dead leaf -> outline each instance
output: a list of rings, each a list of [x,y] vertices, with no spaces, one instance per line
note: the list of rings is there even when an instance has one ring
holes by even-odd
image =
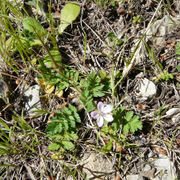
[[[55,93],[55,94],[58,98],[62,98],[63,94],[63,90],[57,90]]]
[[[68,103],[66,102],[63,103],[58,105],[57,108],[57,109],[61,110],[59,109],[63,109],[61,108],[68,105]]]
[[[147,106],[146,108],[146,105],[140,104],[136,104],[136,106],[137,108],[142,110],[146,110]]]
[[[180,139],[178,139],[176,140],[179,147],[180,147]]]
[[[120,176],[119,175],[115,175],[114,178],[114,180],[120,180]]]
[[[160,57],[160,61],[165,61],[163,60],[167,59],[168,55],[166,54],[162,54]]]
[[[168,44],[167,47],[169,50],[172,50],[175,45],[175,42],[172,42]]]
[[[156,153],[163,154],[163,155],[167,155],[167,151],[164,149],[160,147],[155,147],[154,149]]]

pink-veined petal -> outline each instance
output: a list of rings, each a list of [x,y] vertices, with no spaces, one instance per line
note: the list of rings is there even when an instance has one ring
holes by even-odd
[[[104,123],[104,118],[101,116],[99,116],[97,120],[97,123],[99,127],[102,127]]]
[[[97,111],[92,111],[91,113],[91,117],[95,119],[97,119],[99,116],[99,112]]]
[[[113,106],[111,105],[105,105],[102,111],[104,113],[109,113],[113,110]]]
[[[111,114],[104,114],[104,116],[103,116],[106,121],[111,122],[112,122],[114,118],[113,117]]]
[[[99,102],[97,106],[98,110],[101,111],[103,110],[104,106],[105,105],[101,102]]]

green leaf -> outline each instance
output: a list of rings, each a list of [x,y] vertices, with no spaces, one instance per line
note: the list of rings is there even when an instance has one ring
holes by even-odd
[[[63,123],[63,124],[65,131],[68,131],[69,129],[68,120],[64,120]]]
[[[180,71],[180,65],[176,66],[176,67],[179,73]]]
[[[28,18],[24,18],[22,24],[23,22],[23,25],[24,29],[28,30],[30,32],[37,34],[41,36],[43,36],[47,34],[47,32],[38,21],[35,20],[37,19],[30,17],[26,17]]]
[[[179,55],[180,55],[180,42],[178,42],[176,46],[176,54]]]
[[[61,12],[61,17],[60,15],[61,21],[60,25],[58,29],[58,30],[61,35],[67,27],[68,26],[77,18],[80,12],[80,5],[73,3],[69,3],[65,5]]]
[[[62,131],[62,124],[61,124],[57,122],[52,122],[48,123],[48,125],[46,129],[46,131],[48,134],[52,134],[52,135],[56,133],[61,133]]]
[[[125,134],[125,135],[129,133],[129,128],[130,130],[129,124],[125,124],[123,127],[123,134]]]
[[[133,133],[139,129],[142,130],[142,123],[139,119],[139,116],[135,115],[136,116],[133,116],[134,112],[132,111],[128,111],[125,116],[124,118],[123,127],[123,132],[124,134],[128,134],[129,132]]]
[[[104,152],[108,152],[111,151],[113,145],[112,141],[110,141],[106,143],[102,148],[102,149]]]
[[[73,140],[78,140],[79,138],[77,134],[73,132],[69,133],[70,138]]]
[[[75,148],[74,144],[72,142],[68,141],[63,141],[61,142],[63,146],[66,150],[71,150]]]
[[[52,56],[53,58],[56,63],[56,64],[60,66],[61,64],[61,58],[62,60],[58,47],[53,47],[52,51],[51,49],[50,52],[51,56],[47,53],[45,56],[44,60],[44,64],[49,68],[54,68],[55,66],[54,62],[52,60]]]
[[[98,91],[93,93],[94,97],[103,97],[105,94],[102,92]]]
[[[132,121],[129,126],[130,126],[130,132],[133,133],[139,129],[142,130],[142,122],[140,121]]]
[[[86,104],[87,112],[90,112],[94,110],[95,108],[92,100],[88,101]]]
[[[128,111],[125,116],[125,120],[128,121],[130,121],[133,116],[134,112],[132,111]]]
[[[60,147],[60,145],[56,143],[51,143],[50,145],[49,143],[48,150],[54,151],[57,151]]]
[[[69,103],[69,108],[73,113],[74,117],[76,121],[76,122],[81,123],[81,120],[79,114],[77,113],[77,109],[73,106],[70,104]]]
[[[102,70],[101,71],[100,69],[99,74],[102,79],[105,79],[107,76],[106,71]]]
[[[71,112],[67,107],[63,106],[62,109],[62,111],[64,114],[71,115]]]
[[[69,116],[70,123],[70,127],[74,129],[76,126],[75,120],[73,116]]]

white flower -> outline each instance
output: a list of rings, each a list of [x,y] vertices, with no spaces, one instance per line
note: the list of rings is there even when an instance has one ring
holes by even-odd
[[[97,119],[97,123],[99,127],[102,127],[104,123],[104,119],[105,120],[108,122],[112,122],[113,120],[113,116],[111,114],[112,109],[113,111],[113,106],[111,105],[105,105],[101,102],[99,102],[97,106],[98,111],[97,109],[97,111],[92,111],[91,113],[91,117],[95,119]]]

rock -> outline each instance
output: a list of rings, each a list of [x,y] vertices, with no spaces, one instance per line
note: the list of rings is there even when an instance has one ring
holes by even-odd
[[[173,180],[177,178],[176,169],[175,167],[168,157],[163,155],[158,155],[161,157],[157,159],[156,159],[153,164],[154,164],[155,167],[158,172],[162,171],[161,172],[160,174],[162,175],[161,178],[163,180],[168,180],[173,179]]]
[[[143,169],[143,171],[150,171],[151,170],[151,166],[147,164],[146,164]]]
[[[140,173],[142,177],[146,177],[150,179],[152,179],[154,176],[155,172],[155,168],[151,168],[151,166],[147,164],[146,164],[143,169],[141,173]]]
[[[170,117],[180,112],[180,108],[171,108],[173,109],[169,109],[166,113],[167,116]]]
[[[132,47],[131,52],[134,52],[134,54],[129,65],[127,67],[127,64],[124,66],[122,76],[123,74],[123,78],[126,78],[128,74],[133,68],[137,64],[142,62],[146,56],[146,53],[147,49],[145,45],[144,40],[147,44],[148,41],[151,41],[153,45],[157,47],[161,47],[165,46],[166,41],[165,36],[166,35],[172,32],[177,28],[176,24],[179,24],[180,15],[173,17],[169,15],[165,15],[167,16],[163,16],[163,18],[158,20],[153,23],[148,24],[148,27],[142,31],[141,30],[137,36],[141,36],[140,37],[145,33],[146,35],[142,42],[138,39],[135,39],[133,43],[136,44]]]
[[[27,89],[24,94],[25,100],[25,112],[28,114],[26,115],[33,116],[36,114],[36,112],[34,112],[38,110],[34,107],[38,107],[36,108],[41,109],[41,106],[39,93],[40,87],[37,85],[33,85],[35,86],[32,86],[28,88]]]
[[[143,79],[138,82],[138,85],[136,89],[136,94],[140,100],[141,99],[143,101],[144,101],[151,98],[156,95],[157,89],[154,83],[146,78]]]
[[[152,25],[147,32],[146,36],[148,40],[152,41],[154,45],[158,47],[162,47],[165,46],[166,41],[164,37],[166,35],[172,32],[176,27],[175,23],[176,23],[180,24],[179,23],[178,17],[174,17],[168,15],[164,16],[163,17],[163,18],[158,20],[153,24]]]
[[[93,178],[95,180],[106,179],[111,178],[109,179],[113,179],[113,175],[112,174],[114,171],[112,162],[108,159],[107,159],[101,154],[93,152],[88,152],[86,153],[85,153],[82,159],[82,163],[80,164],[83,166],[83,170],[85,174],[86,172],[86,178],[88,179]]]
[[[126,178],[126,180],[143,180],[143,177],[139,175],[127,175]]]
[[[175,123],[179,122],[180,120],[180,108],[171,108],[173,109],[169,109],[166,113],[166,117],[170,118],[171,117],[172,117],[172,121]]]
[[[172,120],[175,124],[176,123],[180,122],[180,113],[176,114],[178,115],[173,116]]]

